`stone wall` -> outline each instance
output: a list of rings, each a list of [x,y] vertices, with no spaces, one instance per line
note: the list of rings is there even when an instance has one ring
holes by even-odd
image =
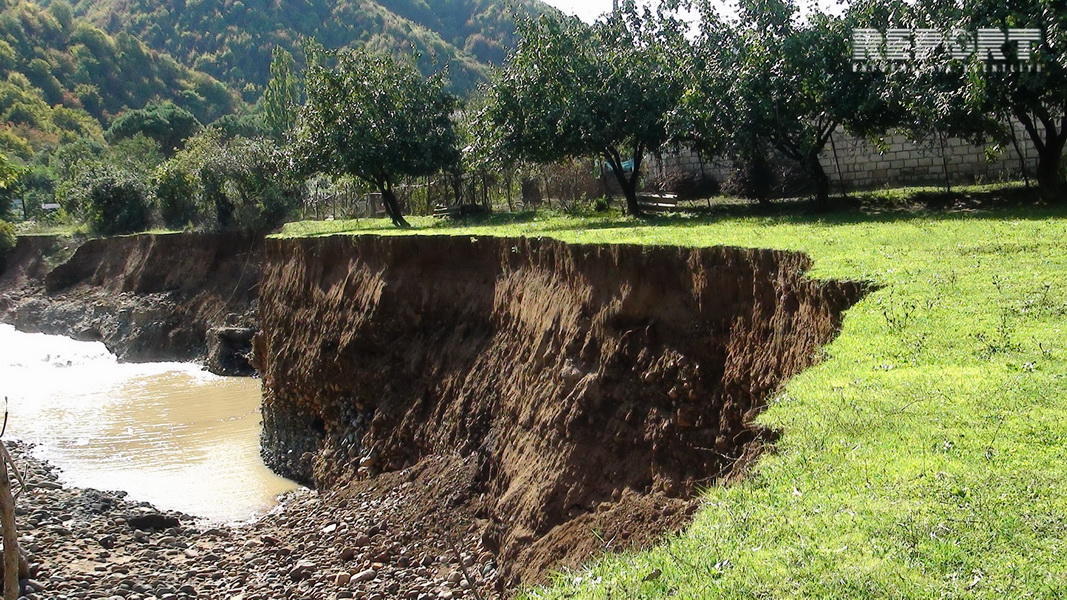
[[[842,181],[847,189],[863,189],[917,185],[940,185],[944,183],[945,162],[952,184],[968,184],[1017,178],[1021,177],[1021,163],[1014,147],[1010,142],[988,152],[990,146],[972,144],[964,140],[950,138],[945,140],[944,155],[936,138],[921,142],[912,142],[903,134],[888,135],[878,144],[851,136],[840,129],[833,135],[836,157],[829,143],[821,157],[821,161],[836,190]],[[649,159],[647,175],[653,177],[673,169],[695,174],[701,172],[722,183],[733,169],[730,158],[703,159],[695,152],[687,148],[680,148]],[[1027,162],[1031,178],[1037,163],[1037,153],[1021,125],[1016,123],[1016,137]]]

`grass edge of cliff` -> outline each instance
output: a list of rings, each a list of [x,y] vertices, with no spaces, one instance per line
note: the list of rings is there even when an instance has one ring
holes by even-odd
[[[524,591],[525,598],[716,598],[791,597],[940,598],[1061,597],[1067,593],[1067,468],[1062,441],[1067,434],[1067,328],[1067,207],[1007,204],[951,210],[849,210],[818,214],[717,214],[659,217],[646,222],[616,215],[526,214],[467,224],[415,218],[413,230],[396,231],[380,220],[302,222],[288,225],[278,237],[344,234],[511,236],[547,236],[567,242],[745,246],[804,251],[814,259],[813,277],[868,280],[883,286],[849,310],[838,338],[825,348],[824,361],[789,381],[759,420],[784,432],[774,453],[764,457],[744,482],[706,490],[693,525],[646,552],[607,554],[584,569],[558,573],[552,585]]]

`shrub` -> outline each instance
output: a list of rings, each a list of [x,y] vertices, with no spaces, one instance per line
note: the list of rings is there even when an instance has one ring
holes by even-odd
[[[689,200],[712,197],[718,194],[720,190],[719,184],[713,176],[694,172],[690,172],[676,168],[668,168],[662,173],[650,178],[649,187],[660,192],[677,194],[679,200]]]
[[[0,219],[0,268],[2,268],[3,260],[7,253],[14,248],[16,242],[15,227],[10,223]]]
[[[738,159],[733,169],[722,184],[722,192],[728,195],[765,202],[769,200],[775,188],[777,176],[762,153],[755,153]]]
[[[300,188],[290,177],[283,152],[272,142],[265,139],[235,138],[219,144],[208,154],[199,171],[201,186],[200,207],[207,214],[214,214],[219,228],[234,228],[252,231],[266,231],[279,226],[299,203],[301,196]]]
[[[160,216],[164,224],[169,228],[180,229],[200,220],[200,216],[196,203],[196,196],[198,192],[198,186],[195,176],[189,173],[173,162],[169,162],[159,166],[152,179],[153,193],[160,212]]]
[[[113,235],[131,233],[146,229],[149,219],[149,204],[144,184],[130,173],[110,166],[97,166],[82,173],[69,191],[68,210],[82,217],[93,232],[105,235]]]

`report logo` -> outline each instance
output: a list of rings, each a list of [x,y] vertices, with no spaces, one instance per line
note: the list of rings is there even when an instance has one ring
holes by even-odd
[[[934,29],[888,29],[884,32],[875,29],[859,28],[852,31],[852,62],[854,71],[873,71],[909,69],[915,61],[940,51],[953,59],[965,60],[975,57],[984,62],[989,71],[1040,71],[1040,65],[1034,60],[1036,47],[1041,44],[1043,37],[1040,29],[979,29],[975,31],[957,30],[945,31]]]

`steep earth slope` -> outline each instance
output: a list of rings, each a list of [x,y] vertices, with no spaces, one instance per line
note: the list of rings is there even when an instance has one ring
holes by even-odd
[[[190,360],[206,356],[211,329],[220,351],[240,351],[226,346],[243,329],[246,342],[250,340],[261,256],[262,239],[233,233],[153,234],[88,240],[79,246],[69,258],[50,269],[57,243],[55,238],[21,237],[0,279],[0,320],[11,322],[20,329],[102,341],[122,359],[133,361],[164,360]],[[216,371],[240,371],[240,365],[226,364]],[[224,356],[222,361],[231,361],[234,356]]]
[[[267,241],[254,354],[264,379],[264,456],[280,472],[325,488],[340,489],[404,470],[418,489],[430,490],[439,479],[468,481],[466,488],[426,500],[439,515],[471,514],[485,549],[495,554],[505,581],[535,581],[550,567],[576,563],[604,549],[651,541],[666,528],[679,526],[695,505],[690,499],[696,488],[734,475],[770,436],[752,423],[770,395],[787,378],[816,361],[820,346],[835,336],[843,312],[865,293],[862,283],[807,280],[808,259],[802,254],[749,249],[574,245],[543,239],[367,236]],[[418,467],[444,458],[463,465],[454,469]]]

